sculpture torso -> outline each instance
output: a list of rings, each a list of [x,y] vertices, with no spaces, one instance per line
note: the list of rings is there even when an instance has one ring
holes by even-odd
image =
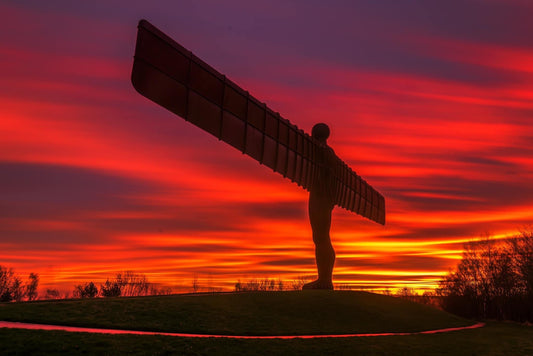
[[[310,199],[316,200],[322,204],[332,208],[335,203],[335,181],[333,171],[333,165],[335,154],[332,148],[325,144],[318,146],[316,163],[317,169],[310,192]]]

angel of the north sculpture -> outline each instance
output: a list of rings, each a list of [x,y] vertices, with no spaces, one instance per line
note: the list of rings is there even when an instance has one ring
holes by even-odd
[[[313,237],[318,275],[318,279],[305,285],[303,289],[333,289],[332,277],[335,255],[330,238],[331,213],[335,205],[356,213],[380,224],[385,224],[385,198],[344,163],[327,144],[330,128],[321,122],[313,127],[311,136],[271,109],[207,64],[145,20],[140,20],[139,25],[132,74],[132,84],[139,93],[242,152],[310,192],[308,208]]]

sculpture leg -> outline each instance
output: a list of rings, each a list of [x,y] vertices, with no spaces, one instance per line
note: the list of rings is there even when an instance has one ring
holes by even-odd
[[[332,274],[335,258],[335,253],[331,242],[330,235],[331,217],[333,205],[326,200],[311,193],[309,201],[309,215],[313,236],[313,240],[315,244],[315,254],[318,273],[318,279],[303,286],[303,289],[333,289],[332,278]]]

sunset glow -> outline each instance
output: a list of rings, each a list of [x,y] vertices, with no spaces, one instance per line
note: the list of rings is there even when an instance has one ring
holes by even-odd
[[[387,223],[384,227],[339,208],[334,209],[331,234],[337,257],[333,278],[337,286],[381,290],[409,287],[421,291],[434,289],[442,277],[460,260],[464,243],[488,234],[502,239],[533,223],[533,82],[532,5],[525,1],[451,1],[447,12],[426,2],[364,1],[323,3],[275,1],[260,5],[245,1],[157,1],[140,5],[122,1],[82,3],[62,1],[7,1],[0,5],[3,18],[0,45],[0,265],[13,268],[24,278],[31,272],[40,273],[40,292],[52,287],[70,292],[75,284],[90,281],[101,283],[125,269],[145,274],[149,280],[179,292],[190,291],[194,279],[204,288],[231,290],[238,280],[272,278],[286,283],[316,276],[313,245],[307,214],[307,192],[138,94],[130,83],[137,21],[144,17],[306,132],[317,122],[325,122],[333,129],[329,144],[344,161],[386,197]]]

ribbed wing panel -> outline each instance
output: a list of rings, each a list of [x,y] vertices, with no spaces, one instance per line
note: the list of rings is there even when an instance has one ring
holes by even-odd
[[[381,224],[385,224],[385,198],[363,179],[358,175],[345,163],[336,156],[334,167],[335,187],[335,201],[336,205],[348,210],[356,213]]]
[[[309,190],[316,175],[317,166],[314,159],[318,148],[316,142],[306,133],[271,109],[156,28],[145,20],[140,20],[138,28],[138,33],[132,73],[132,83],[139,93],[232,146],[306,189]],[[384,198],[353,172],[345,163],[338,159],[335,169],[336,185],[336,204],[378,222],[384,224]]]

